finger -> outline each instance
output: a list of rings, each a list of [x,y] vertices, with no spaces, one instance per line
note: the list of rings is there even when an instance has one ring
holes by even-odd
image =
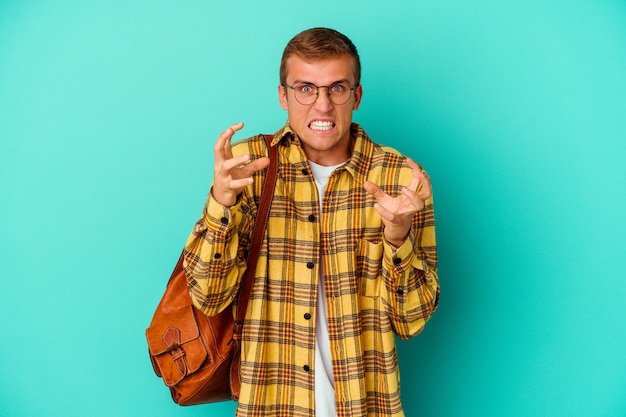
[[[235,190],[240,190],[253,183],[253,181],[254,181],[252,177],[246,177],[244,178],[236,179],[232,179],[229,184],[230,189]]]
[[[432,196],[432,187],[430,177],[423,169],[419,164],[407,157],[407,164],[412,168],[414,175],[411,182],[409,186],[410,189],[417,192],[420,198],[425,201]]]
[[[243,168],[244,172],[246,172],[250,176],[256,172],[261,170],[269,166],[270,161],[270,157],[261,157],[249,163]]]
[[[417,210],[417,211],[421,210],[424,206],[424,199],[421,198],[419,194],[405,187],[401,190],[401,192],[409,201],[413,208]]]
[[[421,183],[420,178],[420,174],[423,172],[421,166],[411,159],[407,157],[406,162],[412,170],[413,174],[412,178],[410,182],[407,186],[411,191],[417,191],[420,184]]]
[[[432,196],[432,188],[431,181],[429,175],[424,172],[420,172],[419,177],[420,182],[422,186],[418,189],[417,196],[424,201]]]
[[[236,131],[240,130],[243,126],[243,123],[239,123],[230,126],[221,133],[218,138],[216,142],[214,147],[216,151],[222,150],[227,147],[230,140]]]
[[[226,172],[230,172],[237,169],[241,169],[249,163],[250,159],[250,154],[245,154],[235,157],[224,160],[221,166],[222,171]]]
[[[232,139],[235,133],[243,128],[244,124],[241,122],[230,126],[227,130],[230,133],[227,140],[225,144],[224,153],[227,158],[232,158],[232,149],[231,147]]]
[[[232,158],[231,147],[230,143],[233,136],[235,132],[243,128],[244,124],[242,123],[238,123],[230,126],[220,134],[214,146],[214,150],[215,158],[216,162],[220,162],[226,159]]]
[[[258,159],[243,166],[237,167],[239,171],[237,175],[231,174],[231,180],[229,186],[233,189],[237,190],[243,188],[248,185],[253,183],[252,175],[256,172],[268,166],[271,160],[267,157],[263,157]]]
[[[391,212],[384,208],[381,204],[375,203],[373,207],[381,217],[384,220],[388,222],[393,222],[395,219],[395,215]]]
[[[364,184],[364,189],[378,201],[386,197],[387,195],[375,184],[367,180]]]
[[[239,179],[247,177],[251,177],[254,173],[263,169],[269,165],[270,161],[269,157],[262,157],[252,161],[250,159],[250,155],[246,154],[226,160],[221,166],[222,171],[225,175],[229,175],[235,179]]]

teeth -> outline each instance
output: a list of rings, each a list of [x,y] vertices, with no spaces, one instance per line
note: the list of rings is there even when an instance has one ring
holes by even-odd
[[[315,121],[310,124],[310,128],[317,130],[329,130],[333,128],[334,127],[334,123],[329,121]]]

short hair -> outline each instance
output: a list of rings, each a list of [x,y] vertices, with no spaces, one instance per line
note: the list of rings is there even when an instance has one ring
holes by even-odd
[[[354,61],[354,74],[357,86],[360,84],[361,72],[361,65],[359,56],[356,47],[348,37],[333,29],[319,27],[306,30],[293,37],[286,46],[283,52],[280,68],[280,83],[284,85],[286,83],[287,69],[287,59],[293,55],[297,55],[306,61],[314,61],[337,57],[343,55],[348,55],[352,57]]]

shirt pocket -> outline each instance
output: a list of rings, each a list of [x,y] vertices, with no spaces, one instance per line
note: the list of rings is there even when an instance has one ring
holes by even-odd
[[[374,243],[363,239],[358,242],[356,254],[357,276],[359,288],[359,295],[365,297],[376,298],[380,296],[380,287],[382,279],[381,274],[383,250],[383,242]]]

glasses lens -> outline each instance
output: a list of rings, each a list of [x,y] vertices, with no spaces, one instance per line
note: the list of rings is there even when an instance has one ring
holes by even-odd
[[[345,104],[349,99],[351,94],[351,90],[348,84],[344,83],[339,83],[335,84],[327,88],[329,98],[333,104],[340,105]]]
[[[311,105],[317,100],[320,88],[326,88],[329,100],[336,105],[341,105],[346,103],[350,98],[352,90],[347,83],[337,83],[330,86],[317,87],[316,85],[310,84],[299,84],[291,88],[293,88],[297,101],[303,105]]]
[[[318,90],[316,86],[311,84],[300,84],[295,86],[294,85],[294,90],[295,96],[298,101],[299,102],[304,105],[309,105],[315,102],[318,94]]]

